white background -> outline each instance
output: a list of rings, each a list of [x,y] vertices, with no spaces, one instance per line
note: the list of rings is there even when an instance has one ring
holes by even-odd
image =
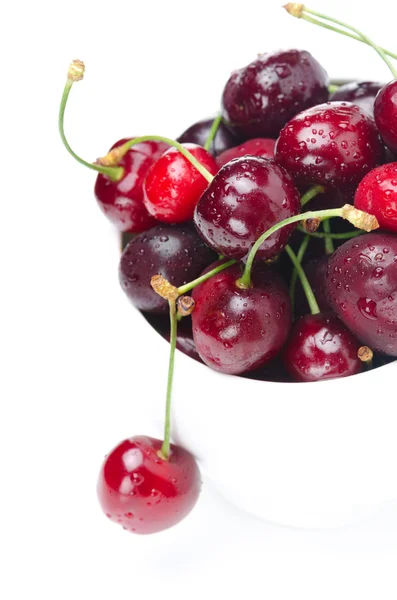
[[[388,71],[374,51],[350,40],[290,18],[275,1],[120,1],[112,3],[70,0],[64,3],[39,1],[8,3],[1,16],[1,236],[1,414],[0,543],[5,554],[1,561],[0,596],[5,599],[78,600],[114,598],[183,599],[226,597],[321,600],[396,599],[397,505],[392,505],[363,525],[332,532],[296,531],[269,525],[243,514],[223,500],[206,480],[197,508],[180,526],[156,536],[134,537],[107,521],[100,512],[95,495],[96,474],[103,456],[112,446],[129,435],[152,432],[145,410],[145,398],[165,390],[165,365],[152,365],[148,343],[134,335],[134,313],[119,288],[117,275],[118,253],[117,236],[99,211],[93,197],[94,174],[75,163],[62,147],[57,132],[57,113],[68,64],[74,57],[86,61],[86,78],[72,90],[66,124],[68,136],[75,150],[90,161],[103,154],[120,137],[155,133],[175,137],[196,120],[216,113],[222,89],[231,70],[252,61],[257,53],[282,47],[300,47],[311,51],[332,76],[388,80]],[[353,1],[318,2],[313,6],[356,25],[391,50],[395,41],[395,22],[388,0],[379,0],[370,8]],[[242,485],[250,486],[241,473]]]

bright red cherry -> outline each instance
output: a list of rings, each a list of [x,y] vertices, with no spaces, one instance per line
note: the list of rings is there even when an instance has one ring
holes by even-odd
[[[247,155],[259,156],[263,158],[273,159],[274,155],[275,140],[268,138],[256,138],[247,141],[240,145],[226,150],[219,155],[216,160],[219,168],[235,158],[245,157]]]
[[[228,127],[242,140],[260,137],[276,138],[284,125],[296,114],[308,107],[328,101],[328,77],[325,71],[309,52],[298,50],[280,50],[261,55],[247,66],[232,73],[224,89],[222,100],[223,107],[222,116]]]
[[[163,460],[158,454],[162,445],[162,441],[146,436],[135,436],[120,443],[106,456],[100,471],[97,490],[101,508],[108,518],[119,524],[125,529],[138,534],[146,534],[158,532],[177,524],[192,510],[199,496],[201,485],[200,472],[192,455],[182,448],[171,444],[169,460]]]
[[[116,182],[101,173],[97,177],[95,187],[95,195],[99,205],[104,213],[120,231],[125,232],[139,233],[148,229],[156,224],[156,220],[148,213],[143,201],[143,183],[147,173],[152,164],[166,151],[169,146],[162,142],[149,141],[137,144],[131,148],[119,162],[119,166],[123,167],[124,171],[122,179]],[[119,146],[133,138],[125,138],[117,142],[111,149]]]
[[[386,145],[392,152],[397,153],[397,80],[393,80],[382,87],[375,99],[374,110],[374,115],[375,121],[383,140]]]
[[[290,175],[273,161],[259,157],[248,156],[233,160],[222,167],[200,199],[195,209],[194,220],[196,227],[204,241],[220,254],[232,258],[241,259],[247,254],[259,236],[280,221],[299,213],[301,205],[299,193]],[[281,229],[267,239],[261,246],[258,252],[258,258],[268,259],[273,257],[284,248],[295,226],[291,225]]]
[[[276,162],[288,170],[298,184],[308,185],[317,184],[345,189],[357,185],[366,173],[383,162],[384,148],[373,119],[357,105],[346,102],[333,102],[319,105],[304,111],[292,118],[282,130],[276,143],[275,152]]]
[[[321,313],[313,315],[306,315],[300,318],[293,326],[291,334],[283,352],[283,360],[285,368],[295,381],[309,382],[342,377],[353,375],[362,371],[363,364],[358,357],[358,351],[361,345],[358,341],[335,315],[331,313]]]
[[[158,161],[154,163],[147,174],[144,186],[144,203],[149,213],[160,221],[167,223],[181,223],[192,219],[195,206],[209,183],[204,177],[176,148],[170,148]],[[196,144],[183,144],[204,167],[213,175],[218,171],[218,167],[213,157],[203,148]]]
[[[214,118],[196,122],[183,132],[177,139],[178,142],[183,144],[188,143],[193,143],[204,147],[205,144],[208,138],[213,124]],[[214,139],[209,150],[212,155],[216,156],[228,149],[236,145],[238,141],[222,122],[219,125]]]
[[[209,279],[194,289],[192,296],[196,303],[192,316],[193,336],[196,347],[203,361],[212,368],[223,373],[240,374],[263,365],[277,355],[287,339],[291,324],[291,305],[287,287],[282,279],[270,268],[262,263],[255,266],[252,275],[253,288],[241,289],[236,285],[236,280],[243,274],[240,265],[234,265]],[[215,266],[211,265],[207,270]]]
[[[352,82],[341,85],[330,97],[330,101],[347,101],[356,104],[366,111],[370,116],[374,117],[374,102],[377,94],[383,85],[382,83],[369,81],[359,81],[357,82]]]
[[[380,227],[387,230],[397,232],[397,162],[392,162],[381,166],[369,172],[361,181],[355,193],[354,204],[357,208],[376,216]]]

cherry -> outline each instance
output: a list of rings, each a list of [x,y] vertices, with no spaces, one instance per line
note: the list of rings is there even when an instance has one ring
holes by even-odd
[[[152,166],[147,174],[144,186],[144,203],[149,213],[160,221],[167,223],[181,223],[192,219],[195,207],[200,197],[208,185],[208,181],[176,148],[170,148]],[[183,144],[212,176],[218,171],[218,167],[213,157],[203,148],[194,144]]]
[[[362,180],[358,186],[355,194],[354,205],[358,208],[374,215],[377,217],[380,227],[390,231],[397,232],[397,162],[387,164],[383,165],[369,172]]]
[[[364,175],[372,169],[382,163],[384,156],[384,148],[374,123],[370,116],[357,105],[346,102],[330,102],[308,109],[291,119],[281,132],[275,147],[275,161],[288,170],[298,184],[310,185],[317,184],[345,189],[357,185]]]
[[[246,255],[259,236],[277,222],[300,212],[300,196],[289,174],[271,160],[251,156],[233,160],[222,167],[200,199],[194,212],[194,222],[201,236],[207,244],[219,253],[228,257],[240,259]],[[265,241],[259,250],[258,257],[267,259],[272,258],[283,249],[294,226],[292,225],[282,229]]]
[[[193,143],[203,147],[208,139],[213,123],[214,119],[206,119],[193,124],[180,135],[177,139],[178,142],[183,144],[188,143]],[[225,125],[221,122],[218,127],[215,137],[210,146],[209,151],[214,157],[222,153],[226,150],[236,145],[237,141],[231,132],[227,129]]]
[[[392,152],[397,153],[397,79],[395,79],[383,86],[376,97],[374,107],[374,116],[376,124],[383,140],[386,145]]]
[[[247,155],[260,156],[264,158],[274,158],[274,152],[275,140],[267,138],[256,138],[247,141],[240,145],[224,151],[217,158],[217,163],[219,168],[235,158],[245,157]]]
[[[290,337],[283,353],[283,360],[285,368],[295,381],[316,381],[352,375],[362,371],[362,363],[358,356],[358,351],[361,345],[358,341],[335,315],[331,313],[319,313],[312,315],[306,315],[302,317],[294,324]]]
[[[232,73],[224,89],[222,99],[223,108],[222,115],[227,126],[243,140],[259,137],[276,138],[284,125],[296,114],[308,107],[328,101],[328,77],[324,69],[307,51],[295,50],[280,51],[261,55],[247,66]]]
[[[269,361],[280,351],[287,338],[291,324],[291,306],[287,288],[280,276],[265,264],[257,264],[252,273],[253,286],[243,290],[237,286],[236,281],[241,275],[241,268],[238,264],[232,266],[202,283],[193,290],[192,296],[197,304],[192,314],[193,336],[196,347],[203,361],[212,368],[223,373],[240,374],[257,368]]]
[[[188,356],[199,362],[203,362],[198,353],[193,338],[191,317],[185,317],[178,322],[177,333],[176,348]],[[169,318],[166,316],[148,313],[144,315],[147,320],[154,329],[164,338],[169,342],[170,341]]]
[[[340,86],[330,97],[330,101],[345,101],[353,103],[359,106],[364,110],[372,117],[374,117],[374,102],[377,94],[383,85],[382,83],[369,81],[360,81],[356,82],[351,82]]]
[[[391,233],[377,232],[364,235],[348,241],[338,248],[328,260],[328,267],[326,275],[326,292],[329,304],[344,323],[361,341],[373,349],[388,355],[397,356],[397,236]]]
[[[125,529],[138,534],[148,534],[158,532],[177,524],[192,510],[199,496],[201,485],[199,470],[193,456],[181,447],[171,444],[169,459],[165,460],[160,457],[162,441],[146,436],[135,436],[118,444],[105,458],[100,471],[97,490],[101,508],[108,518],[121,525]]]
[[[128,243],[121,256],[119,267],[119,275],[121,286],[133,304],[140,310],[161,313],[168,311],[168,303],[156,293],[150,285],[150,280],[153,275],[160,274],[175,285],[182,285],[197,277],[207,265],[214,261],[216,257],[212,251],[206,246],[192,227],[187,225],[172,226],[160,225],[138,235]]]
[[[105,175],[98,174],[95,186],[95,195],[99,205],[104,213],[121,232],[128,232],[139,233],[148,229],[156,224],[156,220],[149,214],[143,202],[143,183],[148,170],[153,163],[168,149],[168,145],[162,142],[149,141],[140,143],[134,146],[123,156],[118,165],[124,168],[123,177],[117,181],[113,181]],[[113,145],[111,149],[120,146],[132,138],[125,138]]]

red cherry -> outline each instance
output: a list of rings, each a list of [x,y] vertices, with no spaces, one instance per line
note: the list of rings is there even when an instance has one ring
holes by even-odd
[[[162,441],[146,436],[136,436],[122,442],[114,448],[104,461],[100,471],[97,490],[100,504],[103,511],[109,519],[120,524],[123,528],[138,534],[146,534],[158,532],[173,526],[179,522],[192,510],[199,496],[201,486],[200,473],[193,456],[182,448],[171,444],[170,456],[168,461],[161,459],[158,454],[162,445]]]
[[[144,203],[150,214],[159,220],[166,223],[181,223],[192,219],[195,206],[209,183],[203,176],[176,148],[170,148],[157,162],[153,164],[148,173],[144,185]],[[213,157],[203,148],[195,144],[186,143],[182,145],[188,149],[199,162],[213,175],[218,171],[218,167]]]
[[[235,158],[240,158],[249,155],[258,156],[271,159],[274,157],[274,152],[275,140],[268,138],[256,138],[247,141],[240,145],[226,150],[219,155],[216,159],[218,166],[221,167]]]
[[[383,140],[387,146],[392,152],[397,153],[397,80],[393,80],[382,87],[375,98],[374,109],[374,118]]]
[[[378,220],[380,227],[387,230],[397,232],[397,162],[393,162],[381,166],[369,172],[361,181],[356,191],[354,201],[354,205],[359,209],[369,213],[375,215]]]
[[[162,142],[142,142],[132,147],[118,163],[125,170],[122,179],[116,182],[112,181],[106,176],[102,174],[98,174],[95,185],[95,195],[101,209],[117,228],[123,232],[139,233],[153,227],[157,222],[148,212],[143,202],[143,184],[146,174],[153,163],[166,151],[169,146]],[[133,138],[125,138],[115,143],[111,149],[119,146]]]
[[[330,97],[330,101],[347,101],[356,104],[366,111],[372,118],[374,115],[374,101],[377,94],[384,84],[378,82],[366,81],[359,81],[357,82],[352,82],[341,85]]]

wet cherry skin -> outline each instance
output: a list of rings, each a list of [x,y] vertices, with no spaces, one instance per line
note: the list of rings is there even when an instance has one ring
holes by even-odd
[[[375,121],[384,142],[391,152],[397,153],[397,80],[393,80],[382,87],[375,99],[374,110],[374,115]]]
[[[347,101],[356,104],[366,111],[373,119],[374,115],[374,103],[376,95],[383,86],[383,83],[368,81],[358,81],[356,82],[352,82],[341,85],[330,97],[330,101]]]
[[[194,212],[194,222],[200,235],[206,243],[220,254],[232,258],[240,259],[244,257],[261,234],[280,221],[300,213],[300,198],[299,193],[289,174],[272,160],[251,156],[234,159],[222,167],[200,199]],[[261,246],[257,254],[258,258],[268,259],[273,257],[284,248],[295,226],[291,225],[281,229],[267,239]]]
[[[248,155],[259,156],[271,159],[274,157],[274,152],[275,140],[268,138],[254,138],[243,143],[237,146],[224,151],[216,159],[219,168],[235,158],[240,158]]]
[[[94,192],[101,210],[120,231],[125,232],[139,233],[148,229],[155,225],[156,221],[148,212],[143,202],[143,183],[150,166],[170,147],[162,142],[143,142],[132,147],[121,160],[119,164],[125,170],[122,179],[115,183],[101,173],[97,177]],[[119,146],[133,138],[125,138],[117,142],[112,148]]]
[[[373,350],[392,356],[397,356],[397,235],[392,233],[372,232],[347,241],[329,257],[325,282],[327,299],[332,309],[355,336]]]
[[[224,373],[239,374],[258,368],[276,356],[287,339],[291,324],[291,305],[287,287],[279,275],[263,263],[255,266],[252,274],[253,287],[245,290],[236,287],[236,281],[242,274],[241,266],[237,264],[219,273],[197,287],[193,291],[192,296],[197,304],[192,314],[193,336],[196,347],[203,361],[213,369]]]
[[[354,205],[361,210],[377,216],[380,228],[390,231],[397,232],[397,161],[383,165],[372,170],[362,179],[357,188],[354,199]]]
[[[357,354],[361,344],[332,312],[313,315],[306,315],[298,319],[294,324],[288,341],[283,352],[283,360],[285,368],[295,381],[309,382],[342,377],[353,375],[362,371],[363,365]]]
[[[209,135],[214,119],[212,118],[196,122],[183,132],[176,140],[182,144],[187,143],[193,143],[204,147]],[[218,128],[214,139],[211,144],[209,151],[213,156],[217,156],[229,148],[231,148],[239,142],[221,121]]]
[[[160,313],[168,312],[168,302],[159,296],[150,286],[150,280],[153,275],[161,274],[171,283],[179,287],[198,277],[206,266],[215,260],[216,256],[203,242],[192,226],[186,225],[173,226],[165,225],[160,225],[138,235],[127,244],[121,256],[119,266],[119,279],[122,288],[132,303],[141,310],[149,312]]]
[[[288,170],[298,184],[305,185],[317,184],[344,189],[357,185],[366,173],[383,162],[384,156],[384,147],[372,118],[362,109],[354,104],[346,102],[333,102],[319,105],[304,111],[290,120],[281,132],[275,147],[275,161]]]
[[[146,436],[134,436],[118,444],[105,458],[100,471],[97,488],[98,498],[103,511],[109,519],[121,525],[124,529],[139,534],[147,534],[159,532],[180,522],[193,508],[198,498],[201,487],[200,472],[192,455],[182,448],[172,444],[168,462],[157,455],[162,445],[162,441]]]
[[[192,219],[195,207],[201,195],[208,186],[208,182],[198,170],[175,148],[171,148],[152,165],[147,174],[144,184],[144,204],[149,213],[161,222],[170,223],[182,223]],[[205,150],[196,144],[183,144],[205,168],[213,175],[219,170],[214,158]]]
[[[225,86],[222,99],[222,115],[226,124],[242,141],[259,137],[276,138],[282,127],[295,115],[306,108],[328,101],[328,76],[319,63],[306,51],[292,49],[263,54],[244,68],[234,71]]]

